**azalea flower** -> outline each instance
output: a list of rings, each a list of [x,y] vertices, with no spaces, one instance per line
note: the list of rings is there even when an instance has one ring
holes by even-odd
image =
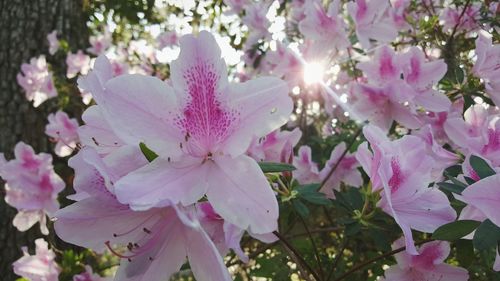
[[[462,193],[461,200],[479,210],[489,219],[498,226],[500,226],[500,215],[498,211],[498,202],[500,202],[500,190],[499,186],[500,180],[500,174],[495,174],[495,175],[484,178],[467,187]]]
[[[123,150],[119,153],[111,154],[102,158],[93,148],[83,148],[75,157],[71,158],[69,164],[75,171],[74,189],[78,192],[70,197],[78,201],[58,211],[55,215],[55,229],[59,237],[68,242],[100,252],[107,249],[117,256],[127,261],[122,262],[114,280],[142,280],[161,281],[178,271],[188,257],[194,276],[199,280],[231,280],[220,255],[214,244],[197,219],[196,207],[192,206],[185,207],[169,206],[142,211],[131,210],[128,205],[120,203],[115,197],[113,182],[129,172],[147,164],[147,160],[130,157],[131,150]],[[128,161],[127,168],[123,167],[122,161]]]
[[[320,182],[320,178],[318,166],[312,159],[312,152],[310,147],[306,145],[299,147],[297,156],[293,158],[293,164],[296,170],[292,171],[293,177],[295,179],[300,183],[303,184],[316,183]]]
[[[486,90],[495,104],[500,105],[500,79],[499,81],[500,73],[500,44],[492,44],[492,40],[490,36],[486,36],[482,33],[480,33],[476,41],[476,47],[475,51],[476,57],[476,61],[472,69],[474,75],[484,80],[486,88]]]
[[[321,190],[328,198],[335,198],[333,190],[340,191],[340,184],[343,182],[352,187],[360,187],[363,183],[363,179],[359,170],[357,169],[360,165],[353,154],[348,153],[341,159],[340,159],[346,148],[346,143],[340,143],[335,147],[331,153],[329,160],[325,163],[325,167],[320,171],[319,176],[322,182],[326,179],[335,165],[337,165],[336,169],[327,180]]]
[[[79,73],[84,75],[87,74],[90,69],[90,58],[89,56],[84,54],[80,49],[76,54],[69,52],[66,58],[67,70],[67,75],[66,73],[67,78],[73,78]]]
[[[43,153],[35,154],[33,149],[28,145],[20,141],[15,147],[14,152],[16,158],[3,164],[1,168],[0,174],[6,182],[5,189],[6,191],[5,202],[18,210],[12,224],[20,231],[25,231],[32,227],[35,223],[39,222],[41,231],[45,235],[49,234],[46,224],[46,215],[51,215],[59,208],[59,204],[57,200],[58,193],[63,190],[65,185],[61,178],[53,171],[51,155]]]
[[[390,42],[396,38],[397,34],[397,30],[396,25],[392,22],[391,18],[387,16],[389,5],[389,1],[385,0],[355,0],[357,1],[347,3],[347,9],[356,26],[356,34],[362,47],[366,48],[370,48],[370,39],[376,40],[385,43]]]
[[[426,145],[419,138],[409,135],[394,141],[387,140],[384,132],[372,125],[367,125],[363,130],[365,136],[370,144],[373,152],[369,151],[366,144],[362,144],[358,149],[356,157],[372,180],[372,189],[376,191],[381,190],[381,199],[377,205],[385,212],[393,217],[402,230],[405,238],[406,251],[413,256],[418,254],[414,245],[411,229],[431,233],[440,226],[455,220],[456,214],[445,194],[436,188],[427,188],[432,179],[433,158],[426,153]]]
[[[50,55],[54,55],[60,47],[60,43],[58,39],[57,38],[57,30],[55,30],[53,31],[47,35],[47,39],[49,43],[49,53]]]
[[[53,83],[52,74],[49,70],[44,55],[30,59],[30,64],[23,63],[21,66],[21,73],[18,73],[16,77],[18,84],[24,89],[27,101],[33,101],[33,106],[37,107],[46,100],[57,96],[57,91]]]
[[[329,49],[343,49],[350,45],[347,37],[345,21],[339,16],[340,0],[334,0],[328,7],[327,11],[324,10],[321,3],[317,1],[309,1],[304,4],[305,17],[300,22],[298,26],[300,32],[308,39],[314,40],[324,51],[326,46],[330,46]]]
[[[271,23],[270,22],[266,15],[267,15],[269,9],[270,3],[262,2],[255,2],[245,8],[245,15],[242,19],[242,22],[249,28],[250,32],[247,39],[247,45],[250,46],[258,42],[258,40],[266,38],[269,34],[268,30]]]
[[[178,59],[171,64],[171,75],[172,87],[157,78],[139,75],[123,75],[109,80],[99,79],[87,80],[88,88],[95,88],[94,96],[112,130],[124,142],[137,147],[142,142],[160,156],[152,162],[115,182],[116,194],[120,202],[128,204],[135,210],[146,210],[151,208],[180,203],[185,206],[193,204],[206,194],[209,201],[218,214],[231,223],[258,234],[271,232],[277,228],[278,207],[276,199],[264,175],[254,160],[244,154],[250,145],[253,138],[265,136],[285,123],[292,109],[292,103],[285,83],[277,78],[265,77],[238,84],[232,84],[227,81],[226,67],[214,38],[207,32],[200,32],[199,36],[186,35],[180,39],[181,52]],[[105,90],[102,94],[102,83]]]
[[[72,118],[70,119],[66,113],[62,111],[57,111],[54,115],[54,113],[49,114],[48,119],[49,123],[47,124],[45,129],[45,133],[53,139],[53,141],[57,142],[55,149],[56,156],[64,157],[70,155],[76,147],[78,141],[78,137],[77,133],[78,123],[76,119]]]
[[[423,244],[418,250],[419,255],[410,255],[405,251],[395,254],[397,265],[390,266],[385,272],[385,277],[381,280],[388,281],[413,281],[417,280],[434,281],[464,281],[469,280],[469,275],[466,269],[443,263],[450,253],[450,247],[448,242],[442,241],[434,241]],[[393,243],[392,248],[396,249],[404,246],[404,239],[400,238]]]
[[[112,37],[110,32],[106,30],[104,33],[92,36],[90,36],[89,41],[91,47],[87,49],[88,52],[95,55],[99,55],[104,53],[111,45],[112,41]],[[81,74],[86,74],[86,72],[84,73]]]
[[[160,50],[166,47],[171,47],[177,45],[178,45],[179,39],[179,35],[174,31],[168,31],[162,33],[157,36],[156,40],[158,44],[158,47]]]
[[[464,154],[474,154],[482,157],[492,162],[493,166],[500,166],[500,121],[499,114],[492,113],[481,105],[476,104],[468,108],[465,112],[463,116],[456,116],[452,118],[448,118],[444,125],[445,132],[452,141],[461,149]]]
[[[36,255],[29,255],[27,247],[22,247],[23,253],[23,257],[22,257],[13,263],[13,267],[14,273],[31,281],[58,281],[58,276],[61,271],[55,260],[56,254],[48,248],[48,243],[41,238],[35,240],[36,248]]]
[[[439,16],[445,30],[452,31],[457,25],[457,31],[472,31],[479,27],[479,21],[480,15],[481,3],[473,3],[467,7],[462,17],[460,16],[462,13],[462,9],[458,10],[460,9],[450,7],[446,7]]]
[[[278,162],[283,162],[288,163],[293,153],[293,147],[295,147],[299,141],[302,135],[302,133],[299,128],[296,128],[292,131],[282,131],[276,130],[261,138],[254,138],[247,152],[248,155],[257,161]]]

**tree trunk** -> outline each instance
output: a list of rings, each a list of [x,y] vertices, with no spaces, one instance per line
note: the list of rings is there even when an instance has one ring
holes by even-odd
[[[8,160],[13,157],[13,148],[17,142],[22,141],[32,146],[36,152],[51,151],[52,147],[44,133],[48,113],[53,112],[57,109],[57,101],[49,100],[36,109],[26,100],[23,89],[17,84],[16,77],[22,63],[28,62],[30,58],[44,54],[50,64],[61,71],[65,69],[65,54],[60,54],[55,57],[48,56],[48,43],[45,35],[54,30],[58,30],[58,37],[66,40],[72,49],[82,48],[86,46],[88,41],[84,5],[86,0],[0,0],[0,152],[4,152]],[[8,281],[18,278],[12,273],[12,263],[22,255],[20,247],[25,246],[33,247],[35,238],[41,237],[37,225],[27,232],[21,233],[12,226],[12,220],[17,211],[4,203],[3,196],[0,197],[0,279]]]

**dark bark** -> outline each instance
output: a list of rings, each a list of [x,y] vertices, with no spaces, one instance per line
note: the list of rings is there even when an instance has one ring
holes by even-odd
[[[61,72],[65,69],[65,54],[60,54],[55,57],[48,56],[48,43],[45,36],[54,29],[58,30],[59,38],[65,39],[73,49],[82,48],[87,45],[88,40],[84,7],[84,0],[0,0],[0,152],[4,152],[8,160],[13,157],[12,151],[17,142],[22,141],[33,146],[36,152],[51,151],[52,146],[45,135],[44,130],[48,113],[57,110],[57,101],[53,100],[44,103],[36,109],[25,98],[23,90],[17,85],[16,76],[22,63],[28,62],[30,58],[45,54],[49,63]],[[22,256],[20,246],[26,246],[33,247],[33,241],[40,236],[37,224],[31,230],[24,233],[18,232],[12,225],[12,220],[17,211],[5,204],[3,198],[4,192],[1,188],[0,202],[0,279],[8,281],[18,278],[12,273],[12,262]]]

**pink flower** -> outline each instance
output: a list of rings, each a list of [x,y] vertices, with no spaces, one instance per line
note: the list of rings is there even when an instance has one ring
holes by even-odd
[[[57,156],[64,157],[70,155],[78,142],[78,137],[77,133],[78,123],[76,119],[72,118],[70,119],[66,113],[62,111],[58,111],[54,114],[49,114],[48,119],[49,123],[47,124],[45,129],[45,133],[53,139],[57,143],[55,148],[55,152]]]
[[[6,192],[5,201],[10,205],[16,208],[18,212],[13,221],[13,225],[20,231],[25,231],[32,227],[35,223],[39,222],[42,233],[48,235],[48,230],[46,226],[46,215],[51,215],[59,208],[59,204],[57,200],[58,193],[64,189],[64,183],[53,170],[51,155],[43,153],[35,154],[32,148],[20,141],[16,146],[14,151],[16,158],[4,164],[0,173],[5,181],[7,182],[5,188]]]
[[[57,30],[55,30],[53,31],[47,35],[47,39],[49,43],[49,53],[50,55],[54,55],[56,53],[60,46],[59,40],[57,38]]]
[[[332,48],[343,49],[350,45],[345,31],[346,27],[345,23],[339,13],[340,0],[334,0],[329,6],[327,11],[324,10],[321,3],[316,1],[310,1],[305,3],[305,18],[301,20],[298,26],[300,32],[304,35],[306,39],[312,39],[324,49],[326,45]]]
[[[405,237],[407,252],[413,255],[418,254],[413,242],[411,229],[431,233],[440,226],[455,220],[456,214],[445,194],[435,188],[427,188],[432,179],[432,173],[434,159],[426,154],[426,146],[419,138],[408,135],[400,139],[393,141],[388,140],[383,132],[375,126],[367,125],[363,131],[372,149],[373,155],[368,149],[366,144],[362,144],[358,149],[356,157],[370,177],[374,191],[381,190],[381,199],[378,204],[385,212],[393,217],[402,230]]]
[[[171,47],[179,44],[179,35],[174,31],[167,31],[167,32],[160,33],[156,39],[157,43],[158,43],[158,47],[160,50],[166,47]]]
[[[111,45],[112,41],[112,37],[110,32],[106,30],[103,34],[93,35],[95,36],[90,36],[89,41],[91,47],[87,49],[88,52],[97,56],[103,54]],[[86,74],[86,72],[84,73],[81,74]]]
[[[473,3],[468,6],[462,18],[459,17],[462,12],[463,7],[457,8],[446,7],[440,15],[440,19],[443,23],[443,28],[450,31],[454,29],[457,25],[457,31],[472,31],[479,27],[479,21],[480,15],[481,3]]]
[[[66,76],[69,78],[73,78],[74,77],[79,73],[85,75],[90,69],[90,58],[89,56],[84,54],[80,49],[76,54],[71,53],[71,52],[67,54],[66,60],[67,68],[67,72]]]
[[[285,123],[292,109],[292,103],[285,82],[275,78],[265,77],[238,84],[228,83],[226,68],[215,40],[208,32],[200,32],[198,37],[187,35],[180,39],[181,52],[179,58],[171,64],[171,79],[173,87],[156,78],[139,75],[124,75],[108,80],[99,79],[87,82],[97,90],[92,93],[99,106],[103,108],[104,117],[118,137],[126,143],[137,147],[141,141],[160,156],[152,162],[115,182],[117,198],[135,210],[144,210],[165,205],[167,201],[176,204],[191,205],[206,194],[209,201],[217,212],[227,221],[243,229],[249,228],[253,233],[267,233],[276,229],[278,213],[277,201],[264,175],[254,160],[244,154],[247,150],[253,138],[265,136]],[[105,93],[101,95],[103,83]]]
[[[486,88],[486,90],[496,105],[500,105],[500,44],[493,45],[491,38],[480,33],[476,41],[476,47],[475,51],[476,55],[476,61],[472,69],[474,75],[484,80]]]
[[[390,267],[385,271],[385,277],[381,280],[390,281],[414,281],[418,280],[433,281],[466,281],[470,278],[466,269],[446,264],[444,262],[450,252],[450,247],[448,242],[442,241],[433,241],[422,245],[418,250],[418,255],[410,255],[406,252],[397,253],[395,256],[397,264]],[[404,246],[404,240],[401,238],[394,242],[392,248],[395,249]]]
[[[135,211],[117,201],[114,191],[113,181],[129,172],[125,169],[115,168],[124,161],[129,161],[130,169],[136,169],[146,164],[147,160],[130,158],[127,151],[102,158],[92,148],[84,148],[70,160],[70,165],[75,171],[75,187],[77,194],[72,196],[77,202],[57,212],[55,226],[58,236],[68,242],[100,252],[107,249],[117,256],[128,261],[122,262],[114,280],[140,280],[161,281],[178,271],[187,258],[196,279],[230,281],[230,276],[216,247],[197,219],[196,207],[190,206],[185,208],[173,206],[152,209],[145,211]]]
[[[401,62],[404,78],[407,84],[415,91],[414,102],[428,111],[439,112],[449,111],[451,104],[451,102],[445,94],[432,88],[445,76],[447,70],[447,66],[443,59],[426,62],[424,51],[416,47],[411,47],[408,52],[402,55]]]
[[[264,137],[260,138],[254,138],[247,152],[248,155],[257,161],[278,162],[283,162],[288,163],[293,153],[293,148],[299,141],[302,135],[302,133],[299,128],[296,128],[292,131],[281,131],[277,130],[272,132]]]
[[[389,11],[390,14],[394,23],[399,30],[405,29],[407,30],[411,28],[411,27],[406,20],[406,16],[408,16],[408,14],[407,10],[412,2],[409,0],[391,0],[392,7]]]
[[[228,14],[238,14],[242,12],[246,5],[248,5],[248,0],[223,0],[224,4],[228,6],[230,9],[228,12]]]
[[[335,198],[333,190],[340,191],[340,184],[343,182],[352,187],[360,187],[363,183],[362,175],[357,168],[361,166],[360,165],[353,154],[347,153],[342,159],[333,173],[326,182],[322,189],[320,191],[326,194],[327,198]],[[339,160],[346,147],[345,143],[341,143],[334,148],[329,159],[326,163],[324,167],[319,174],[321,181],[325,180],[328,175]]]
[[[402,64],[400,56],[396,55],[395,51],[390,47],[384,45],[377,49],[372,60],[366,62],[362,62],[357,64],[357,68],[363,71],[363,74],[367,77],[369,82],[380,86],[396,81],[400,81],[402,70]]]
[[[389,6],[389,2],[386,0],[355,0],[357,1],[347,3],[347,9],[356,26],[356,34],[361,45],[365,48],[370,48],[370,39],[376,40],[385,43],[390,42],[396,38],[397,34],[397,29],[390,17],[387,16]]]
[[[269,3],[263,2],[255,2],[245,8],[245,15],[242,19],[242,22],[249,28],[250,32],[247,39],[247,45],[252,45],[256,43],[259,39],[263,39],[269,35],[269,31],[270,21],[266,16],[269,8]]]
[[[473,105],[466,110],[463,117],[459,116],[448,118],[444,125],[445,131],[450,139],[461,149],[464,154],[474,154],[485,158],[492,162],[493,166],[500,166],[500,123],[498,114],[491,114],[481,105]]]
[[[50,73],[44,56],[43,55],[39,57],[30,59],[30,64],[23,63],[21,66],[21,73],[18,73],[16,77],[18,84],[24,89],[27,101],[34,101],[33,106],[37,107],[46,100],[57,96],[57,92],[54,86],[52,78],[52,73]]]
[[[92,269],[90,266],[86,265],[85,267],[85,271],[79,274],[73,276],[73,281],[107,281],[108,279],[109,278],[104,278],[97,274],[93,273]]]
[[[281,42],[277,42],[275,51],[271,50],[266,53],[264,58],[266,65],[271,73],[276,76],[281,77],[286,80],[291,87],[297,85],[302,82],[303,78],[303,68],[302,64],[300,60],[299,54],[297,54]]]
[[[303,184],[316,183],[320,182],[320,177],[317,163],[312,160],[311,149],[309,146],[305,145],[299,148],[298,155],[293,158],[293,165],[297,168],[292,172],[293,176],[299,183]]]
[[[462,193],[461,200],[481,211],[482,213],[496,225],[500,226],[500,215],[498,211],[498,205],[500,201],[500,174],[495,174],[497,175],[490,176],[480,180],[473,184],[467,187]]]
[[[53,251],[48,249],[48,243],[40,238],[35,240],[36,248],[36,254],[30,256],[26,247],[22,247],[24,255],[19,259],[13,263],[13,267],[14,273],[31,281],[58,281],[58,276],[61,271],[55,260],[55,255]]]

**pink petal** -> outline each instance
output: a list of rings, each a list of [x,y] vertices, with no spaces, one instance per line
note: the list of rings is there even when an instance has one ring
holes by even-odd
[[[272,232],[277,229],[278,207],[277,201],[271,188],[264,175],[255,161],[247,156],[243,155],[235,158],[225,157],[218,158],[211,169],[208,179],[210,186],[207,192],[207,196],[215,211],[219,214],[227,221],[243,229],[248,229],[254,233],[260,234]]]
[[[464,201],[480,210],[489,219],[496,225],[500,226],[500,213],[498,210],[500,199],[500,173],[492,176],[485,178],[473,184],[468,187],[462,192],[462,196]]]
[[[262,137],[270,133],[285,124],[288,120],[293,108],[293,103],[291,99],[288,95],[288,87],[285,82],[279,79],[271,77],[261,77],[244,83],[232,84],[229,88],[230,104],[240,112],[239,117],[240,121],[237,128],[230,137],[226,143],[224,151],[234,157],[243,153],[247,150],[253,137]]]
[[[185,205],[193,204],[205,194],[208,186],[207,180],[209,167],[208,163],[202,164],[200,159],[187,157],[174,162],[159,157],[151,163],[121,178],[115,185],[115,190],[118,200],[125,204],[130,204],[131,208],[135,210],[145,210],[153,207],[164,206],[181,202]]]

